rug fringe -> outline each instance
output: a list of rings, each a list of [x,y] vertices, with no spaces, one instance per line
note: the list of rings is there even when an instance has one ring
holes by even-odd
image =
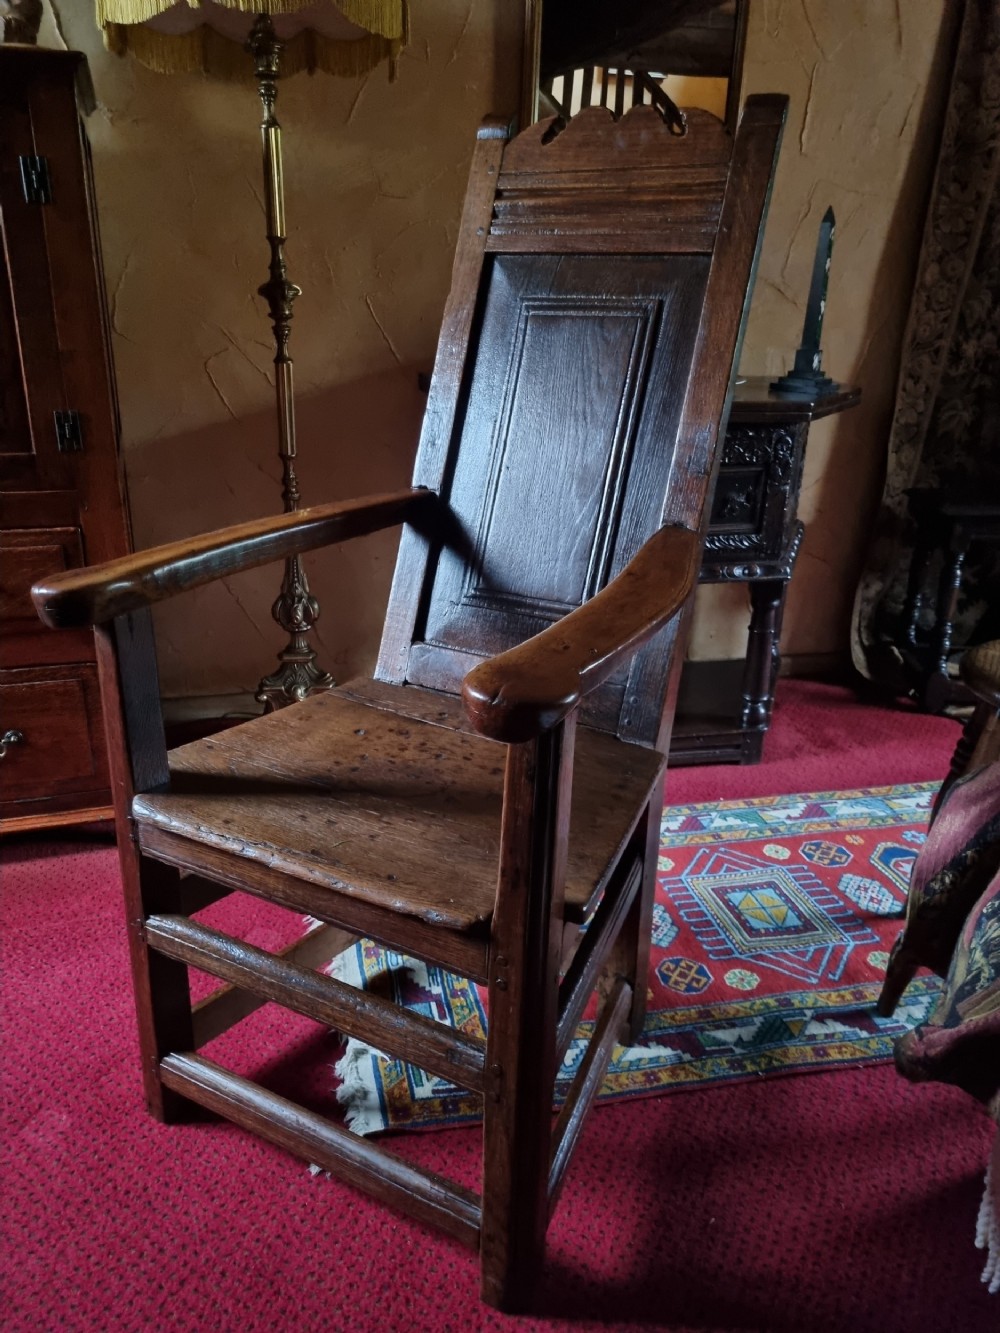
[[[344,1053],[332,1068],[339,1085],[335,1091],[336,1101],[344,1108],[344,1124],[353,1133],[363,1136],[387,1129],[386,1117],[381,1106],[373,1072],[375,1060],[385,1057],[373,1047],[344,1033],[347,1038]],[[363,989],[363,977],[357,966],[356,947],[344,951],[329,962],[324,970],[330,976],[358,989]]]
[[[994,1138],[993,1147],[985,1178],[984,1193],[977,1220],[976,1237],[976,1247],[987,1251],[987,1259],[981,1278],[991,1295],[1000,1292],[1000,1128]]]
[[[334,1075],[341,1082],[335,1093],[337,1101],[344,1109],[344,1120],[347,1128],[353,1133],[362,1136],[382,1131],[388,1126],[379,1101],[377,1089],[370,1073],[374,1061],[382,1054],[358,1039],[349,1038],[344,1054],[334,1067]]]

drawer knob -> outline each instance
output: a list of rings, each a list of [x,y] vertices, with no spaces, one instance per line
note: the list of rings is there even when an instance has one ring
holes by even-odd
[[[0,736],[0,760],[6,756],[9,747],[15,745],[24,743],[25,738],[22,732],[16,729],[9,729]]]

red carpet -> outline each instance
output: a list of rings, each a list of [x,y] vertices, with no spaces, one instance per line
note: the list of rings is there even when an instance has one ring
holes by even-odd
[[[838,790],[940,779],[946,771],[960,727],[949,719],[926,716],[902,705],[892,708],[860,704],[852,691],[813,681],[780,681],[774,724],[765,741],[763,762],[754,766],[712,766],[675,769],[667,773],[668,800],[682,804],[704,800]]]
[[[162,1128],[140,1106],[114,854],[54,842],[8,846],[3,878],[4,1311],[8,1330],[275,1330],[522,1328],[635,1328],[804,1331],[996,1330],[1000,1306],[982,1290],[972,1236],[991,1127],[969,1098],[945,1087],[910,1087],[888,1067],[713,1088],[601,1109],[592,1116],[551,1227],[548,1271],[535,1319],[510,1320],[480,1307],[474,1256],[332,1181],[311,1178],[297,1161],[225,1124]],[[784,687],[766,764],[756,769],[677,770],[670,783],[672,800],[924,780],[943,773],[956,733],[954,724],[854,705],[846,693],[811,684]],[[454,1130],[396,1139],[396,1148],[473,1184],[477,1170],[477,1134]],[[297,1057],[270,1069],[267,1082],[287,1084],[306,1057],[336,1053],[326,1034],[296,1020]],[[248,1062],[275,1017],[261,1013],[233,1043],[239,1060]],[[810,736],[827,746],[822,756],[809,755]]]

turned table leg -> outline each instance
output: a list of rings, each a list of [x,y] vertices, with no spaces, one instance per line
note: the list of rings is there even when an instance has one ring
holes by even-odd
[[[750,584],[751,615],[747,653],[743,677],[741,727],[766,729],[770,721],[773,707],[775,684],[780,664],[779,638],[788,581],[779,578],[764,580]]]
[[[947,675],[948,662],[953,636],[963,569],[969,545],[960,534],[956,534],[945,555],[939,582],[936,620],[932,645],[931,667],[942,675]]]
[[[933,545],[920,541],[914,548],[910,564],[903,615],[903,631],[905,643],[915,647],[918,642],[920,615],[926,600],[926,584],[933,556]]]

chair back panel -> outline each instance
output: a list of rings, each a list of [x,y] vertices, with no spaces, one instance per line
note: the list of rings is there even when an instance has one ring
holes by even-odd
[[[554,136],[552,123],[533,126],[498,153],[496,144],[479,144],[414,480],[435,490],[443,500],[441,541],[404,533],[377,676],[454,692],[476,662],[523,641],[600,591],[665,521],[701,529],[767,185],[739,224],[750,233],[737,258],[719,266],[716,244],[726,207],[733,140],[715,118],[699,112],[685,137],[674,136],[651,108],[638,108],[619,122],[597,107]],[[664,741],[660,724],[669,687],[666,668],[679,626],[674,621],[640,652],[629,673],[607,683],[583,707],[584,722],[648,744]],[[728,281],[728,334],[707,352],[706,331],[718,320],[721,279]],[[779,114],[764,171],[774,162]]]
[[[437,559],[408,674],[412,681],[454,690],[477,657],[510,648],[584,602],[614,577],[658,526],[709,267],[707,256],[575,257],[504,255],[487,259],[482,324],[452,472],[443,492],[466,540],[463,549],[444,548]]]

